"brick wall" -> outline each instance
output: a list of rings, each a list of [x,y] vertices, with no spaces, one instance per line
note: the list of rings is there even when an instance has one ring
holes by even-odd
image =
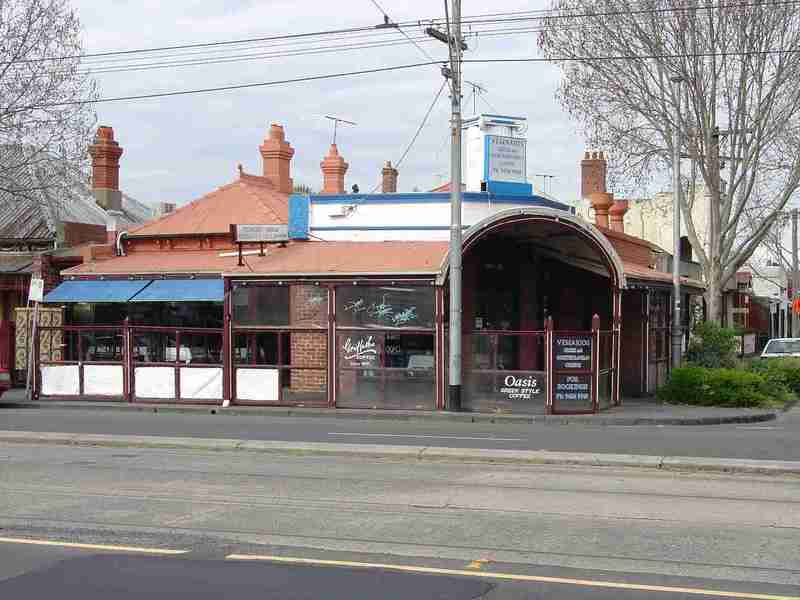
[[[323,329],[319,332],[292,332],[290,341],[291,365],[297,367],[314,367],[321,370],[292,370],[290,390],[297,392],[324,392],[326,388],[326,369],[328,356],[327,347],[327,332]],[[304,327],[325,327],[327,323],[327,289],[309,285],[293,285],[290,289],[290,325]]]

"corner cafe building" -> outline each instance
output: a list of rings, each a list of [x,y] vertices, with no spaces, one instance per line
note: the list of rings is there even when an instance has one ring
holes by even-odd
[[[387,163],[382,172],[383,194],[344,194],[345,163],[334,145],[322,162],[323,194],[293,195],[288,165],[294,152],[275,124],[261,147],[263,176],[240,172],[234,181],[168,215],[119,237],[114,253],[90,248],[84,264],[62,272],[63,282],[46,296],[47,310],[62,311],[64,326],[38,328],[35,390],[40,398],[157,403],[188,403],[426,410],[445,409],[447,356],[449,192],[403,194],[394,192],[398,172]],[[595,412],[621,403],[621,397],[650,393],[665,376],[668,363],[670,274],[656,270],[660,249],[620,231],[621,218],[608,193],[593,196],[598,223],[583,221],[565,205],[531,193],[530,185],[494,188],[490,181],[486,191],[463,193],[463,410],[526,413]],[[684,280],[687,292],[700,293],[700,283]]]

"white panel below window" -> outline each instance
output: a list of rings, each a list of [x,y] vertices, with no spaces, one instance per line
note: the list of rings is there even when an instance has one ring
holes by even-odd
[[[180,369],[180,390],[181,398],[188,399],[222,399],[223,393],[223,370],[221,367],[197,368],[187,368],[185,367]]]
[[[123,379],[123,369],[122,365],[84,365],[84,395],[112,396],[122,396],[124,392]]]
[[[175,399],[175,369],[172,367],[136,367],[134,371],[135,391],[135,397],[142,398]]]
[[[79,365],[46,365],[41,367],[41,394],[48,396],[52,395],[57,396],[78,396],[80,391],[79,382]]]
[[[275,369],[258,369],[236,368],[236,398],[240,400],[245,400],[271,402],[278,402],[279,398],[279,370]]]

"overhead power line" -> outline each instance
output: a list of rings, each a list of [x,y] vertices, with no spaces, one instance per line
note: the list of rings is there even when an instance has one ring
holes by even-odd
[[[440,97],[448,82],[445,78],[442,83],[433,100],[426,112],[418,128],[399,159],[395,164],[395,168],[399,168],[415,143],[425,125],[426,125],[428,120]],[[379,182],[371,191],[370,193],[374,193],[380,185]]]
[[[183,95],[211,93],[215,92],[264,87],[347,77],[411,69],[440,63],[436,62],[423,62],[344,72],[301,77],[288,79],[213,87],[188,90],[170,91],[136,95],[102,98],[91,101],[91,103],[100,103],[120,101],[148,99]],[[18,109],[18,111],[78,104],[84,103],[80,101],[70,101],[39,104]]]
[[[410,69],[441,64],[442,61],[431,61],[336,73],[308,76],[288,79],[213,87],[188,90],[171,91],[96,99],[89,102],[78,101],[45,103],[14,109],[9,112],[20,112],[24,110],[89,103],[100,103],[165,97],[274,86],[288,84],[323,80]],[[800,52],[799,48],[736,52],[715,52],[641,55],[620,55],[577,57],[560,57],[546,58],[540,57],[481,59],[462,59],[463,63],[489,64],[496,63],[526,63],[595,61],[634,60],[648,60],[662,58],[692,58],[755,55],[763,55]]]
[[[300,40],[314,37],[345,36],[357,33],[383,34],[396,27],[403,33],[402,28],[435,23],[445,24],[446,19],[437,18],[392,23],[392,27],[388,28],[381,25],[355,27],[338,29],[217,41],[166,45],[157,47],[122,50],[113,50],[82,54],[24,59],[12,61],[16,64],[82,59],[94,60],[115,57],[127,57],[143,54],[196,49],[210,49],[263,42]],[[499,24],[514,21],[592,18],[622,14],[664,14],[673,12],[696,11],[731,8],[751,8],[772,9],[777,6],[795,5],[800,4],[800,0],[775,0],[768,2],[755,0],[748,2],[709,4],[685,4],[662,8],[627,9],[623,11],[570,13],[552,9],[536,11],[511,11],[503,13],[488,13],[480,15],[463,16],[462,25]],[[382,13],[386,14],[377,2],[371,0]],[[11,62],[1,62],[0,66],[5,66]]]

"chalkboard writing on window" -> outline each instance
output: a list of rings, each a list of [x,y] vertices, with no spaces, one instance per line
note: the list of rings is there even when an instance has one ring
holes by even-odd
[[[337,289],[337,306],[336,317],[338,326],[370,327],[384,329],[393,328],[432,329],[434,325],[434,294],[432,288],[415,286],[406,287],[372,286],[342,286]]]

